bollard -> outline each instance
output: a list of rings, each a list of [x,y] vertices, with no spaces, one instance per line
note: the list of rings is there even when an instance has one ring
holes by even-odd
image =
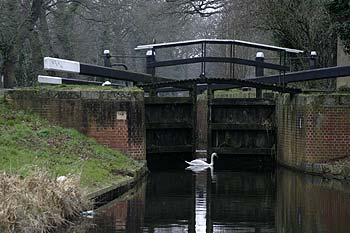
[[[156,61],[155,56],[155,51],[153,50],[148,50],[146,53],[146,73],[151,75],[155,75],[156,71],[155,72],[155,67],[149,65],[155,62]]]
[[[108,50],[104,50],[103,55],[104,53],[104,66],[107,67],[112,67],[111,63],[111,59],[109,58],[111,58],[110,51]]]
[[[310,56],[310,69],[316,69],[317,67],[317,52],[315,51],[311,51]]]
[[[264,76],[264,68],[259,66],[256,66],[255,69],[255,75],[256,77],[260,77]],[[263,63],[264,61],[264,53],[262,52],[257,52],[256,55],[256,61],[259,62]],[[256,97],[257,99],[261,99],[262,97],[262,89],[257,88],[256,91]]]

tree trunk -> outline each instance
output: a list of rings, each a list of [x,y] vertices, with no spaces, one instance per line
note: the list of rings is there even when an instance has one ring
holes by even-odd
[[[31,6],[30,24],[28,28],[29,30],[29,38],[31,50],[32,64],[32,74],[31,74],[33,82],[32,84],[36,82],[37,75],[41,72],[43,71],[43,62],[42,49],[42,45],[39,38],[39,34],[37,30],[35,28],[36,23],[38,22],[39,18],[42,14],[42,10],[43,0],[33,0],[32,7]]]
[[[73,25],[75,14],[79,6],[79,3],[73,3],[69,5],[62,3],[58,4],[57,5],[57,9],[55,12],[55,17],[57,28],[56,36],[62,49],[62,56],[66,59],[70,59],[74,60],[75,58],[74,47],[72,43],[74,30]]]
[[[38,33],[36,31],[32,31],[29,36],[30,44],[31,48],[32,66],[32,75],[31,73],[32,79],[31,78],[32,84],[31,82],[32,86],[35,82],[36,83],[37,76],[42,72],[43,72],[43,64],[42,47],[40,42]]]
[[[15,87],[16,82],[15,71],[15,67],[17,60],[15,51],[14,47],[13,49],[12,47],[8,53],[8,57],[9,58],[5,59],[3,66],[4,84],[4,88],[11,88]]]
[[[43,9],[41,10],[40,19],[40,23],[39,28],[40,32],[40,36],[42,39],[42,52],[44,56],[54,56],[53,53],[53,47],[52,49],[50,34],[47,19],[46,15],[46,11]]]

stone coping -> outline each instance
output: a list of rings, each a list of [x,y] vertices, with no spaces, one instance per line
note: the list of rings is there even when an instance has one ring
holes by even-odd
[[[135,176],[125,181],[120,182],[120,183],[109,186],[90,193],[86,196],[91,200],[95,203],[94,204],[95,207],[99,207],[119,197],[128,191],[132,188],[148,173],[147,165],[145,162],[142,167],[137,171]]]
[[[350,168],[346,166],[335,166],[331,164],[325,163],[304,163],[302,166],[304,171],[308,172],[309,173],[320,175],[326,178],[329,178],[341,180],[346,180],[350,182]]]
[[[324,163],[305,163],[301,164],[301,166],[296,167],[281,163],[279,160],[278,163],[282,166],[289,168],[293,170],[296,170],[315,175],[321,176],[328,179],[335,179],[348,182],[350,183],[350,167],[346,166],[334,168],[332,164]]]
[[[350,107],[350,93],[342,92],[333,92],[329,93],[304,93],[296,95],[296,104],[299,106],[311,106],[318,107],[316,106],[323,107]],[[284,102],[286,101],[290,101],[290,96],[285,94],[281,94],[284,96],[280,100]]]
[[[126,100],[131,101],[129,100],[143,99],[143,92],[141,91],[126,90],[122,89],[108,90],[71,89],[72,90],[58,89],[59,90],[51,89],[34,89],[29,88],[27,89],[12,89],[6,91],[6,95],[11,96],[11,98],[18,99],[46,98],[55,99],[75,99],[98,100],[118,100],[116,101]]]

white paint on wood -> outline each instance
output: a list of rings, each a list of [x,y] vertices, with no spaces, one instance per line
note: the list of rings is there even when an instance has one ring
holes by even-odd
[[[146,55],[146,56],[150,56],[155,55],[154,51],[152,50],[147,50]]]
[[[48,76],[39,75],[38,78],[38,82],[41,83],[50,84],[54,84],[58,85],[62,84],[62,78],[58,77]]]
[[[262,52],[257,52],[256,55],[256,57],[260,58],[264,58],[264,53]]]
[[[126,120],[127,119],[127,115],[126,111],[117,111],[117,120]]]
[[[74,61],[62,59],[47,57],[45,57],[44,60],[44,68],[45,70],[56,71],[62,71],[76,73],[80,73],[80,63],[76,61]]]

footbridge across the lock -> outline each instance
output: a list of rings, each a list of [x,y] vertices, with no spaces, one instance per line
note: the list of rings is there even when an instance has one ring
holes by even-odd
[[[263,98],[262,89],[277,92],[295,94],[302,92],[300,89],[287,87],[287,83],[327,78],[350,76],[350,67],[339,67],[316,69],[297,72],[288,72],[289,68],[285,63],[287,54],[300,54],[304,51],[236,40],[218,40],[206,39],[198,40],[137,46],[136,50],[147,50],[147,74],[114,69],[112,68],[53,58],[45,58],[45,70],[71,72],[83,75],[107,78],[112,85],[121,86],[112,80],[127,81],[144,89],[145,93],[146,147],[148,159],[161,159],[163,155],[193,157],[197,147],[198,127],[198,94],[206,92],[206,119],[204,123],[207,127],[207,148],[208,155],[214,151],[220,154],[233,155],[264,155],[269,156],[273,153],[276,139],[275,104],[273,100]],[[230,77],[226,78],[208,77],[206,64],[213,62],[236,64],[255,67],[256,77],[248,79],[232,79],[234,68],[230,67]],[[159,67],[193,64],[198,62],[201,66],[200,77],[191,79],[173,79],[156,76],[158,66]],[[160,61],[155,57],[158,49],[193,45],[201,45],[200,56],[194,57]],[[259,56],[254,60],[239,58],[235,57],[233,51],[235,46],[240,46],[277,52],[280,56],[279,64],[268,63],[264,61],[263,56]],[[239,89],[242,88],[251,88],[256,91],[256,98],[216,98],[214,92],[218,90]],[[55,84],[69,83],[100,85],[104,82],[89,81],[46,76],[39,76],[39,82]],[[207,47],[212,44],[230,46],[231,50],[230,57],[218,57],[208,56]],[[273,76],[264,76],[264,69],[274,70],[280,73]],[[171,92],[186,93],[182,96],[170,96],[164,93]]]

